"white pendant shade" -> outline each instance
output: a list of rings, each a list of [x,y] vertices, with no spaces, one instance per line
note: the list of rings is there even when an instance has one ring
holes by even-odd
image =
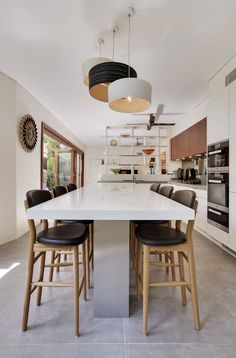
[[[134,113],[141,112],[146,110],[150,107],[151,103],[151,99],[152,87],[150,83],[142,79],[134,78],[125,78],[112,82],[109,86],[108,91],[109,103],[109,107],[113,110],[118,112],[129,113]]]
[[[84,62],[83,62],[82,66],[82,70],[83,80],[84,84],[88,86],[89,82],[88,77],[89,72],[91,68],[98,64],[107,62],[111,62],[114,61],[108,58],[102,57],[94,57],[89,59]]]

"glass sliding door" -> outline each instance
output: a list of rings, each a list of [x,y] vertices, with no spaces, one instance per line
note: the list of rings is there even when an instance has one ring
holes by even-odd
[[[74,183],[79,187],[83,185],[83,153],[80,149],[75,147],[63,137],[58,134],[43,124],[42,127],[42,134],[41,157],[41,186],[43,189],[47,189],[51,190],[53,186],[57,185],[61,185],[65,186],[70,183]]]

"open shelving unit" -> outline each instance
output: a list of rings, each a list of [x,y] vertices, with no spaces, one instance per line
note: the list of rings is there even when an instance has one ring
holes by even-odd
[[[168,128],[158,127],[149,134],[140,134],[140,132],[148,132],[136,126],[126,126],[124,127],[108,127],[107,126],[105,136],[102,137],[105,139],[105,149],[103,159],[107,174],[111,174],[110,169],[116,168],[131,169],[131,174],[135,174],[135,168],[139,166],[139,171],[141,170],[143,174],[150,174],[150,167],[153,167],[152,172],[156,174],[161,174],[161,168],[167,169],[168,166],[167,159],[169,151],[169,143]],[[143,153],[143,149],[154,149],[153,153],[149,155]],[[117,145],[111,145],[111,140],[117,140]]]

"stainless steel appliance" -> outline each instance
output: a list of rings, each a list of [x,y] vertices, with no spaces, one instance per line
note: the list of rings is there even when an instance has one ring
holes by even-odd
[[[225,141],[208,146],[208,210],[207,215],[209,223],[229,233],[229,141]]]
[[[227,140],[228,141],[220,142],[216,143],[208,146],[208,172],[213,172],[217,171],[217,172],[221,171],[221,172],[225,171],[229,171],[229,141]]]

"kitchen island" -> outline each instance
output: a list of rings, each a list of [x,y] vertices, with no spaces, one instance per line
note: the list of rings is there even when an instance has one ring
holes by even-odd
[[[195,215],[193,210],[150,190],[150,185],[146,184],[142,185],[137,185],[133,183],[96,183],[73,191],[27,210],[27,215],[28,219],[76,219],[87,220],[91,219],[95,220],[95,259],[94,282],[94,313],[96,317],[129,317],[129,220],[187,220],[194,219]]]

